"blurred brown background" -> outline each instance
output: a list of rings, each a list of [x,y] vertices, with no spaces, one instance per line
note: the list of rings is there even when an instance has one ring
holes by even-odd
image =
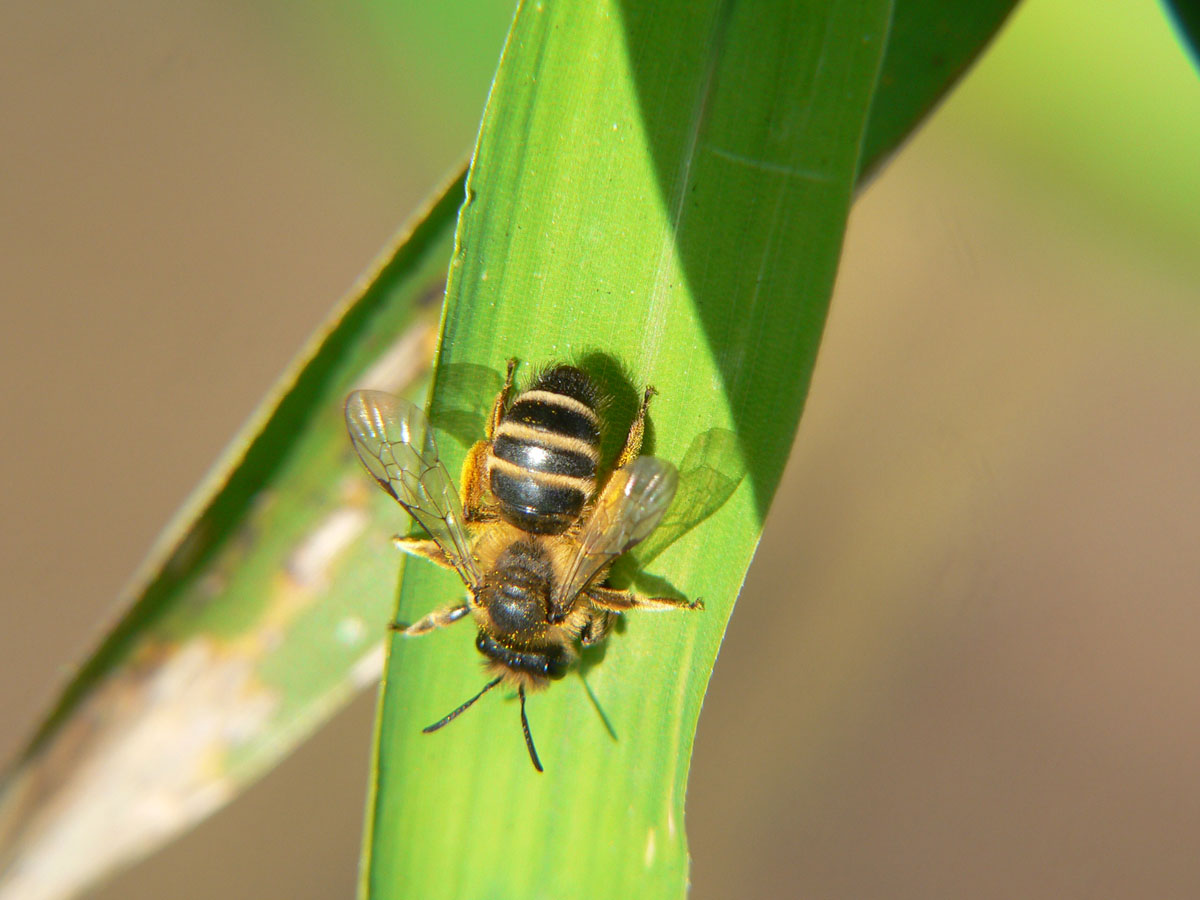
[[[796,449],[719,659],[698,735],[687,808],[695,897],[1200,897],[1200,546],[1200,171],[1200,83],[1154,4],[1030,0],[992,55],[856,205],[829,328]],[[417,2],[334,7],[311,3],[20,3],[0,6],[0,294],[3,298],[3,540],[0,544],[0,756],[15,752],[64,670],[93,644],[117,594],[158,531],[335,299],[471,142],[511,7],[500,0],[430,11]],[[335,897],[353,893],[373,705],[365,696],[232,807],[97,894],[101,897]]]

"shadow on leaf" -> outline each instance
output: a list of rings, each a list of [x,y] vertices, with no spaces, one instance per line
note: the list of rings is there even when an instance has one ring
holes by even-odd
[[[610,583],[618,587],[633,585],[641,592],[653,596],[683,596],[664,579],[645,572],[645,567],[672,544],[712,515],[727,502],[746,475],[746,466],[735,435],[727,429],[713,428],[700,434],[692,441],[679,467],[679,483],[675,499],[662,521],[652,534],[632,552],[619,560],[610,576]]]

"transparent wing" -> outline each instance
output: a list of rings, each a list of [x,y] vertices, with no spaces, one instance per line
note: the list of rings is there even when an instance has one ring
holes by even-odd
[[[365,467],[383,489],[399,502],[432,536],[468,586],[474,588],[480,584],[481,576],[470,550],[470,541],[463,524],[463,510],[457,490],[443,463],[439,460],[432,432],[424,414],[410,402],[383,392],[359,390],[349,394],[345,406],[346,425],[354,448]]]
[[[672,502],[678,482],[678,474],[670,463],[651,457],[639,457],[627,466],[613,473],[599,497],[579,537],[579,548],[563,579],[554,599],[554,608],[561,614],[604,567],[648,536],[656,527]]]
[[[637,566],[644,566],[677,540],[711,516],[725,504],[745,478],[746,466],[736,435],[727,429],[713,428],[698,435],[692,440],[679,465],[679,479],[674,501],[656,529],[636,550]]]

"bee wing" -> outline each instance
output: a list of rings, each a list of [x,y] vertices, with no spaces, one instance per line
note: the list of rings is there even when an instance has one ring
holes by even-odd
[[[678,482],[677,470],[670,463],[651,457],[639,457],[627,466],[614,472],[607,482],[578,538],[579,546],[575,556],[565,573],[554,599],[554,608],[561,613],[604,567],[648,536],[657,526],[673,500]]]
[[[401,504],[429,533],[470,588],[478,587],[481,576],[470,550],[470,541],[465,529],[461,501],[452,479],[438,456],[432,431],[424,414],[412,403],[384,392],[361,390],[350,393],[345,404],[345,419],[351,441],[360,460],[382,488]]]

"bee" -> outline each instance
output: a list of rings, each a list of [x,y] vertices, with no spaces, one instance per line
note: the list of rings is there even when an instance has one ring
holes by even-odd
[[[492,679],[475,695],[424,731],[428,734],[447,725],[500,683],[516,688],[525,743],[535,770],[542,772],[525,709],[526,694],[563,677],[578,657],[577,647],[602,643],[620,613],[635,609],[702,609],[701,601],[643,597],[605,584],[613,562],[649,535],[663,518],[675,494],[679,475],[670,463],[640,454],[652,388],[647,387],[619,455],[600,486],[601,395],[591,378],[577,366],[551,365],[510,401],[516,361],[509,359],[505,383],[495,399],[486,427],[486,438],[470,447],[461,475],[462,499],[438,455],[431,427],[422,412],[410,402],[379,391],[353,391],[345,401],[345,418],[354,449],[370,474],[430,534],[430,539],[395,537],[398,548],[457,572],[466,586],[466,600],[432,612],[409,626],[394,622],[390,627],[409,636],[421,635],[471,616],[477,628],[476,643]]]

